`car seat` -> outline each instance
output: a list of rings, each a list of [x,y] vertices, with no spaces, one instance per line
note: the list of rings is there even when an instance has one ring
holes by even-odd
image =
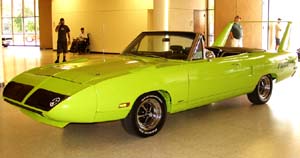
[[[176,54],[182,54],[184,49],[183,48],[181,45],[171,45],[170,47],[170,51],[171,49],[173,53]]]

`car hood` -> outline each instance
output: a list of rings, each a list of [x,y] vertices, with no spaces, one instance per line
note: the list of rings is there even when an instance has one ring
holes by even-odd
[[[136,71],[154,66],[160,63],[164,63],[169,60],[158,58],[153,58],[121,55],[117,55],[108,59],[103,58],[101,59],[86,59],[84,58],[71,61],[66,63],[58,64],[53,64],[33,69],[27,72],[36,75],[49,76],[66,80],[82,84],[83,83],[91,82],[95,80],[100,81],[98,80],[103,80],[114,77],[127,74]]]

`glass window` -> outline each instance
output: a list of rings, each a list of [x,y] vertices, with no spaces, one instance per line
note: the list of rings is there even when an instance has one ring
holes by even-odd
[[[39,16],[39,5],[38,0],[35,0],[35,16]]]
[[[15,45],[19,45],[17,46],[21,45],[24,45],[24,41],[23,37],[25,37],[21,34],[14,34],[13,37],[13,44]]]
[[[12,7],[11,0],[2,0],[2,17],[9,17],[13,16],[11,15],[11,11]]]
[[[198,60],[203,59],[203,47],[202,42],[200,39],[197,43],[197,45],[196,45],[194,53],[192,59],[194,60]]]
[[[13,0],[13,7],[12,5],[13,9],[13,17],[22,17],[23,16],[22,11],[23,5],[22,0]]]
[[[33,17],[34,15],[34,8],[35,10],[34,4],[34,0],[24,0],[24,17]]]
[[[2,18],[2,35],[11,35],[12,33],[12,23],[11,18]]]
[[[215,4],[215,0],[208,0],[208,9],[214,9]]]
[[[29,17],[31,18],[24,18],[24,22],[25,34],[34,34],[36,30],[35,29],[35,23],[34,19],[35,21],[34,17]]]
[[[161,57],[169,59],[173,59],[186,60],[193,42],[196,34],[192,33],[177,33],[155,32],[149,32],[147,33],[142,33],[135,42],[129,46],[125,51],[124,54],[130,54],[142,56]]]
[[[2,18],[1,16],[2,24],[2,36],[5,37],[12,38],[12,45],[38,45],[40,44],[39,39],[39,25],[38,0],[1,0],[2,2]]]
[[[35,30],[37,35],[38,33],[39,35],[39,17],[36,17],[35,20],[35,29],[37,30]]]
[[[36,28],[35,24],[34,17],[29,17],[31,18],[24,18],[24,23],[25,35],[24,39],[25,37],[25,45],[35,45],[35,30],[36,32],[35,26]]]
[[[23,20],[21,16],[13,18],[13,32],[19,34],[23,33]]]
[[[157,52],[172,51],[176,51],[180,50],[183,51],[185,47],[186,48],[192,47],[191,46],[193,41],[193,39],[180,36],[172,36],[166,35],[168,36],[161,34],[163,35],[155,35],[145,36],[141,41],[139,45],[139,47],[137,51],[142,52]]]

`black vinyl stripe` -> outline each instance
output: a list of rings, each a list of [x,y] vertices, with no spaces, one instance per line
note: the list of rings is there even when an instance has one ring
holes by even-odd
[[[43,89],[39,89],[33,93],[26,101],[25,104],[36,108],[41,109],[45,111],[48,111],[55,107],[58,104],[64,100],[70,96],[68,96],[64,95],[53,92]]]
[[[19,83],[12,81],[13,82],[9,82],[4,89],[3,94],[3,96],[17,101],[22,102],[23,100],[26,96],[34,87],[32,86]]]

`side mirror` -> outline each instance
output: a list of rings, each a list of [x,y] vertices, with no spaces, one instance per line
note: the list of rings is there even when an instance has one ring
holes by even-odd
[[[211,51],[206,51],[205,54],[205,58],[208,59],[209,62],[211,62],[214,57],[215,59],[215,54]]]

